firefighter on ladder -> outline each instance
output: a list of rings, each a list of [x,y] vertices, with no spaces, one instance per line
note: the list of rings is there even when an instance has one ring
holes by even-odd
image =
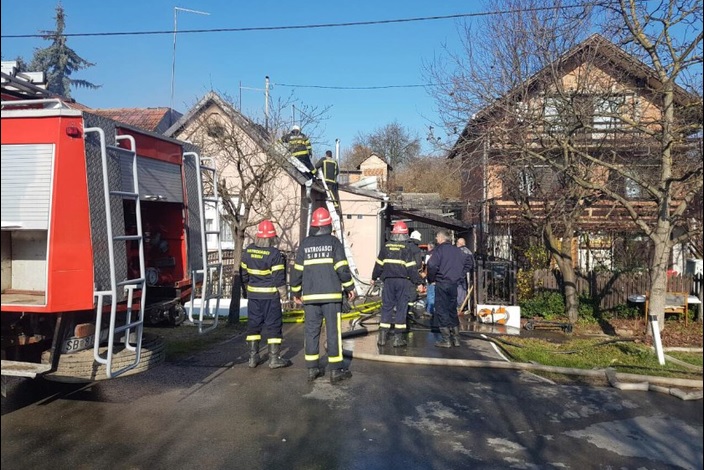
[[[246,341],[250,344],[249,368],[256,368],[260,361],[259,350],[263,332],[267,339],[269,358],[269,367],[273,369],[290,366],[292,362],[279,356],[282,340],[282,312],[279,288],[286,285],[286,273],[283,255],[275,246],[277,235],[272,222],[264,219],[258,226],[256,240],[243,251],[240,272],[245,294],[248,299],[248,317]]]
[[[297,304],[303,304],[305,317],[304,330],[305,337],[304,344],[306,366],[308,370],[308,381],[311,382],[324,375],[324,371],[320,366],[320,337],[323,319],[326,325],[328,365],[331,369],[330,381],[333,385],[352,376],[351,372],[343,366],[343,358],[341,332],[341,315],[343,294],[351,301],[355,298],[355,287],[343,246],[339,239],[332,235],[332,219],[327,209],[321,207],[315,210],[312,215],[310,235],[302,240],[296,254],[294,269],[290,281],[291,291]]]
[[[407,342],[404,337],[407,330],[407,320],[408,302],[414,287],[420,285],[422,281],[412,253],[408,247],[408,228],[403,221],[397,221],[393,226],[389,240],[382,248],[377,258],[372,274],[372,283],[381,278],[384,285],[382,296],[381,318],[379,326],[377,345],[385,346],[388,334],[393,325],[395,333],[392,345],[396,347],[406,346]]]
[[[289,133],[283,136],[281,140],[287,146],[291,156],[295,158],[308,170],[306,175],[310,180],[315,176],[316,170],[312,163],[312,147],[310,141],[306,135],[301,132],[301,128],[297,125],[293,125]]]
[[[328,150],[325,153],[325,157],[318,161],[315,166],[316,170],[322,170],[318,173],[320,178],[324,180],[328,189],[328,197],[334,205],[338,213],[340,213],[339,196],[339,187],[338,183],[339,169],[337,161],[333,158],[332,151]]]

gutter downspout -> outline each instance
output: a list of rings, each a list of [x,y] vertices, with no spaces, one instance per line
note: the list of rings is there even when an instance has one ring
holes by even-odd
[[[376,250],[377,254],[380,250],[382,241],[383,229],[384,225],[381,214],[387,210],[389,198],[385,193],[383,196],[383,203],[381,208],[377,210],[377,227]]]

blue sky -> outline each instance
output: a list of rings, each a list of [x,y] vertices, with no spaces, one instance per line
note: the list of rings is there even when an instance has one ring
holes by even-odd
[[[444,43],[455,49],[459,47],[458,20],[443,19],[430,21],[360,26],[269,31],[181,34],[177,35],[174,107],[183,113],[210,89],[239,98],[240,86],[262,90],[241,90],[242,112],[260,121],[263,117],[265,76],[269,76],[272,84],[271,99],[286,98],[292,93],[300,104],[321,109],[331,107],[314,143],[314,154],[319,157],[339,139],[343,153],[358,133],[367,134],[395,120],[425,141],[428,125],[437,119],[434,102],[424,88],[394,88],[375,90],[336,90],[321,88],[291,88],[282,84],[330,87],[363,87],[424,84],[422,65],[440,52]],[[208,16],[178,11],[178,30],[284,26],[383,20],[463,14],[481,11],[481,3],[457,0],[421,1],[279,2],[273,1],[124,0],[120,2],[63,0],[68,33],[147,31],[173,31],[174,7],[210,12]],[[70,37],[68,44],[82,57],[97,65],[73,75],[103,86],[97,90],[76,90],[72,92],[75,99],[91,107],[157,107],[170,105],[173,50],[173,34],[136,36]],[[19,55],[29,60],[35,48],[46,47],[49,43],[38,38],[5,38],[6,35],[31,34],[54,29],[55,0],[2,0],[2,59],[12,60]]]

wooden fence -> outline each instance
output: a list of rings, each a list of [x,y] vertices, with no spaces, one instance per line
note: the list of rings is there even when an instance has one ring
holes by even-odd
[[[636,295],[644,295],[650,288],[650,280],[648,275],[643,273],[599,273],[591,272],[584,274],[578,274],[577,285],[577,290],[580,295],[590,297],[603,310],[609,310],[621,305],[628,305],[629,296]],[[668,292],[687,292],[700,298],[702,297],[702,284],[703,276],[699,275],[673,275],[668,277]],[[560,291],[560,281],[554,272],[550,270],[539,270],[534,272],[533,280],[536,291]]]

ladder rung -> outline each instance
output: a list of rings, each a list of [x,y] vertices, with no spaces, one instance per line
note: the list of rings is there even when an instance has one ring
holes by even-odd
[[[139,193],[123,191],[110,191],[110,195],[128,197],[136,199],[139,197]]]
[[[218,198],[208,197],[204,197],[203,200],[205,202],[213,202],[217,203],[219,200]]]
[[[124,236],[117,236],[113,237],[113,240],[117,241],[121,241],[140,240],[143,238],[141,235],[126,235]]]
[[[212,294],[206,295],[204,297],[204,301],[221,298],[221,297],[220,293],[216,294]]]
[[[115,285],[119,286],[134,285],[143,284],[145,280],[145,279],[140,277],[140,278],[129,279],[122,281],[119,282]]]
[[[200,166],[201,170],[202,170],[214,172],[216,171],[216,168],[208,166],[204,166],[202,165]]]
[[[222,266],[222,263],[212,263],[207,265],[208,268],[218,268]]]
[[[204,233],[209,234],[215,234],[219,235],[220,233],[220,231],[218,230],[208,230]]]

